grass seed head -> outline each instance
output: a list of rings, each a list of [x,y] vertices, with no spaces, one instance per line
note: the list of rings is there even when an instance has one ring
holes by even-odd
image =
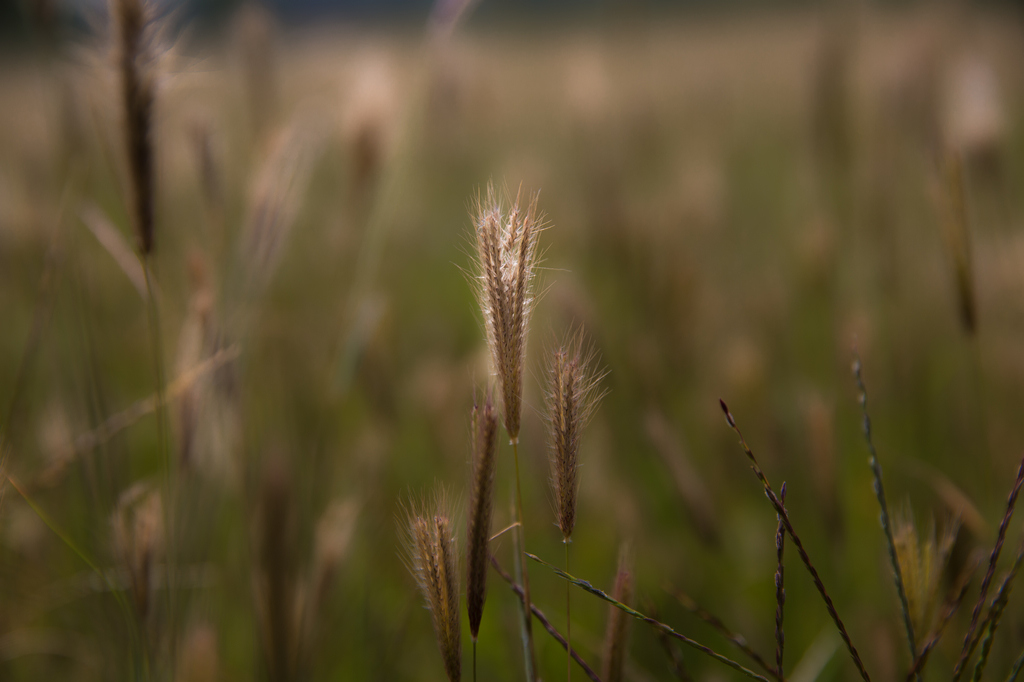
[[[154,49],[154,9],[147,0],[110,0],[110,14],[115,45],[115,61],[119,79],[123,130],[129,175],[129,202],[139,253],[144,256],[150,255],[154,245],[154,177],[153,120],[156,86],[156,69]]]
[[[603,375],[594,371],[594,354],[584,349],[581,336],[577,334],[552,354],[549,372],[548,415],[551,469],[559,527],[566,542],[570,540],[575,525],[579,476],[579,453],[583,430],[603,395],[599,389],[599,382]]]
[[[467,533],[467,606],[471,633],[474,641],[478,635],[486,594],[486,580],[489,550],[488,546],[493,508],[493,493],[498,425],[497,414],[489,394],[482,405],[474,405],[472,416],[472,471]]]
[[[906,593],[912,623],[916,632],[927,632],[930,628],[932,616],[936,605],[943,572],[959,530],[959,522],[947,523],[941,537],[937,539],[933,522],[926,537],[921,537],[910,513],[906,512],[895,516],[893,533],[897,557]]]
[[[527,336],[531,314],[535,302],[534,285],[538,238],[543,225],[537,210],[538,195],[534,194],[524,202],[521,193],[511,203],[490,184],[483,198],[478,199],[475,215],[475,228],[479,274],[479,295],[484,316],[487,338],[502,395],[504,424],[511,440],[516,443],[519,437]]]
[[[433,625],[448,678],[452,682],[458,682],[461,678],[461,623],[459,607],[458,555],[453,531],[451,507],[443,490],[436,495],[432,504],[413,506],[408,512],[408,564],[424,596],[432,617]]]

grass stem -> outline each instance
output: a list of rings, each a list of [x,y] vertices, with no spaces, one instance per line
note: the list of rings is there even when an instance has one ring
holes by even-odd
[[[745,440],[725,402],[720,399],[720,405],[730,426],[739,438],[741,446],[751,463],[751,468],[764,487],[765,493],[780,519],[781,519],[814,583],[826,606],[827,611],[835,624],[864,682],[870,682],[870,678],[841,618],[836,610],[832,600],[799,537],[796,533],[786,511]]]
[[[642,613],[615,599],[589,582],[575,577],[532,554],[527,552],[526,556],[551,570],[557,575],[572,584],[616,607],[632,617],[642,621],[662,632],[707,655],[750,678],[762,682],[771,682],[767,678],[716,652],[710,648],[681,634],[669,626]]]
[[[867,407],[867,394],[862,374],[862,364],[860,358],[856,356],[852,369],[859,392],[859,399],[862,415],[862,430],[869,453],[869,463],[873,476],[873,487],[880,510],[880,521],[886,540],[889,559],[899,600],[907,640],[912,660],[917,658],[917,647],[914,629],[910,614],[909,603],[897,554],[888,507],[883,485],[882,472],[873,440],[871,423]],[[920,681],[920,673],[914,675]]]

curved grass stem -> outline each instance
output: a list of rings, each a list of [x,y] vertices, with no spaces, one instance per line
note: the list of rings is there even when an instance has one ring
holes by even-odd
[[[589,582],[575,577],[555,566],[532,554],[527,552],[526,556],[551,570],[557,575],[572,584],[616,607],[632,617],[644,622],[665,634],[678,640],[752,679],[762,682],[770,682],[769,678],[765,677],[718,653],[706,646],[681,634],[671,627],[644,614],[615,599]]]

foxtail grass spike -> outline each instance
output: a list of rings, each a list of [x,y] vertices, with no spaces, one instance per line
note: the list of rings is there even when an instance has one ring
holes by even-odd
[[[886,497],[884,491],[882,472],[873,440],[871,423],[867,407],[867,394],[862,374],[862,364],[860,358],[856,357],[853,363],[852,370],[857,384],[862,415],[862,430],[870,456],[869,463],[873,476],[873,487],[880,510],[880,522],[886,539],[888,554],[900,605],[906,637],[912,660],[917,657],[917,645],[904,580],[898,559]]]
[[[953,682],[958,682],[965,666],[973,652],[978,642],[976,635],[980,615],[985,602],[1003,544],[1008,526],[1013,514],[1017,499],[1024,481],[1024,458],[1022,458],[1014,485],[1008,497],[1006,509],[998,530],[997,538],[991,554],[987,570],[981,584],[980,592],[972,613],[970,624],[965,635],[961,653],[953,671]]]
[[[472,416],[472,469],[467,534],[467,607],[472,641],[477,641],[486,595],[487,557],[494,498],[493,493],[498,426],[497,414],[489,394],[482,405],[474,405]]]
[[[590,582],[576,578],[554,565],[549,563],[530,553],[524,553],[532,560],[544,566],[572,584],[618,608],[634,618],[642,621],[659,631],[716,660],[750,678],[762,682],[769,682],[769,679],[716,652],[710,648],[678,632],[666,624],[658,621],[613,598],[603,591],[593,586]]]
[[[581,336],[578,334],[553,353],[550,361],[548,403],[550,458],[557,513],[557,521],[565,542],[569,542],[575,527],[579,478],[579,453],[583,430],[602,396],[598,388],[598,382],[602,375],[593,370],[593,354],[584,350]]]
[[[601,682],[601,679],[577,652],[569,646],[568,641],[560,634],[541,610],[531,603],[531,610],[533,617],[537,619],[545,629],[569,654],[592,682]],[[490,560],[491,565],[501,578],[507,583],[522,602],[524,595],[523,589],[500,564],[492,554]]]
[[[778,518],[776,537],[777,569],[775,575],[776,601],[775,628],[776,650],[776,671],[780,680],[784,680],[785,676],[783,663],[785,638],[784,633],[784,613],[785,597],[784,574],[784,562],[785,528],[780,516]],[[785,505],[786,491],[786,485],[784,481],[780,489],[780,501]]]
[[[457,551],[449,507],[445,494],[441,492],[436,495],[432,505],[409,509],[408,517],[409,566],[423,594],[431,614],[435,633],[447,676],[450,682],[458,682],[461,678],[461,619],[459,607],[459,592]]]
[[[774,491],[743,436],[725,402],[720,399],[720,405],[729,425],[736,434],[756,476],[763,485],[765,493],[777,514],[782,521],[815,585],[825,604],[827,611],[835,624],[862,679],[866,682],[870,682],[870,677],[865,668],[858,652],[851,640],[845,626],[838,613],[819,575],[794,528],[783,505]]]
[[[484,196],[478,200],[475,213],[475,227],[479,276],[479,298],[484,317],[488,343],[501,391],[504,424],[511,440],[516,443],[519,436],[527,336],[535,299],[533,290],[538,240],[541,224],[537,209],[537,194],[533,195],[523,207],[520,203],[522,198],[519,194],[508,208],[508,200],[489,185]]]

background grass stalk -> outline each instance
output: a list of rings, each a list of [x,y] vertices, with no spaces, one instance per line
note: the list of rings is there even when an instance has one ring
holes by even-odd
[[[730,426],[737,435],[744,451],[751,463],[751,468],[764,487],[765,493],[792,539],[800,557],[811,576],[816,588],[824,601],[828,612],[836,626],[864,682],[870,682],[870,678],[856,649],[819,575],[794,528],[783,505],[778,498],[739,429],[735,420],[724,401],[720,400],[720,405]]]
[[[515,540],[514,549],[516,574],[523,587],[521,619],[521,624],[524,653],[524,665],[526,673],[527,682],[533,682],[536,678],[536,664],[532,634],[531,606],[527,566],[522,556],[526,555],[524,541],[521,492],[519,472],[518,449],[517,441],[513,440],[513,446],[516,472],[516,487],[517,517],[518,523],[514,535]]]
[[[962,650],[953,672],[952,682],[958,682],[965,666],[978,643],[977,631],[980,613],[983,608],[1005,538],[1007,528],[1012,517],[1017,499],[1024,481],[1024,458],[1022,458],[1014,485],[1008,497],[1006,510],[998,530],[997,539],[992,551],[987,570],[982,582],[978,598],[973,609],[970,624],[964,638]]]
[[[733,631],[718,618],[700,606],[688,595],[675,588],[669,588],[670,592],[685,609],[699,618],[712,627],[753,661],[772,678],[778,678],[777,671],[772,668],[759,653],[752,649],[745,637]]]
[[[579,656],[578,652],[571,648],[568,642],[553,626],[542,611],[534,605],[531,605],[531,611],[533,615],[557,642],[567,651],[570,658],[576,662],[592,682],[601,682],[601,679],[585,661]],[[495,557],[491,554],[490,561],[493,568],[505,582],[509,584],[514,593],[523,601],[524,595],[523,589],[502,567]]]
[[[993,638],[1003,612],[1007,604],[1012,587],[1012,583],[1024,562],[1024,543],[1022,543],[1011,568],[1001,583],[993,600],[984,626],[985,634],[980,655],[972,676],[973,682],[979,682],[987,662],[993,641]]]
[[[784,631],[784,607],[785,603],[784,566],[783,562],[785,541],[785,527],[780,517],[777,514],[776,546],[777,558],[777,567],[775,575],[776,599],[775,629],[776,649],[776,670],[780,681],[784,681],[785,677],[783,663],[785,638]],[[780,501],[785,505],[786,489],[786,482],[782,483],[780,490]]]
[[[859,392],[859,400],[862,413],[862,430],[869,453],[869,463],[873,476],[873,487],[880,510],[880,521],[886,540],[888,554],[899,599],[903,622],[912,661],[917,657],[916,638],[910,614],[909,603],[897,554],[883,483],[881,468],[873,441],[870,417],[867,408],[867,394],[862,375],[862,364],[858,356],[853,363],[853,372]],[[915,677],[920,681],[920,673],[915,673]]]
[[[613,598],[603,591],[593,586],[590,582],[576,578],[557,567],[530,553],[524,553],[527,557],[552,570],[555,574],[591,594],[605,601],[635,618],[644,622],[658,630],[709,656],[748,677],[763,682],[770,682],[769,679],[716,652],[710,648],[678,632],[671,627],[644,614]]]

